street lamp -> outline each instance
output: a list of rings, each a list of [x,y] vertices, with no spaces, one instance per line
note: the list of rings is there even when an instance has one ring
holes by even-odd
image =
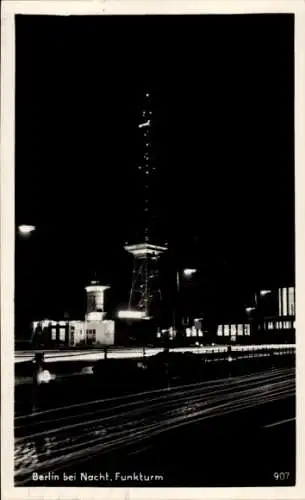
[[[183,275],[186,277],[190,277],[196,273],[197,271],[197,269],[185,268],[183,271]]]
[[[22,225],[18,225],[15,229],[16,243],[16,245],[23,247],[23,245],[25,245],[23,249],[24,251],[24,257],[26,260],[26,266],[24,266],[28,269],[25,275],[25,279],[26,281],[30,279],[29,275],[28,274],[30,271],[30,267],[32,267],[28,264],[31,262],[30,256],[27,251],[28,243],[26,243],[26,240],[28,240],[36,230],[36,226],[27,224],[20,224]],[[32,333],[32,337],[31,341],[33,341],[33,331]],[[18,241],[21,243],[17,243]],[[21,242],[23,241],[24,243]]]
[[[257,293],[255,293],[254,298],[254,300],[255,306],[251,307],[248,307],[244,310],[246,310],[247,314],[252,314],[250,313],[255,312],[255,321],[256,325],[260,326],[261,329],[262,327],[261,323],[260,325],[260,320],[257,315],[260,314],[259,307],[260,303],[260,299],[265,297],[270,294],[271,294],[271,290],[261,290]]]
[[[190,279],[193,275],[197,273],[198,270],[193,268],[184,268],[181,272],[177,271],[176,272],[176,293],[177,297],[180,291],[181,283],[181,278],[183,278]],[[177,306],[177,302],[176,302],[174,307],[173,316],[173,325],[174,331],[176,334],[176,317],[177,309],[176,311]]]
[[[255,293],[255,305],[258,306],[259,300],[259,299],[268,295],[271,293],[271,290],[262,290],[258,293]]]
[[[35,231],[36,227],[32,225],[27,225],[26,224],[18,226],[18,232],[21,237],[28,237]]]

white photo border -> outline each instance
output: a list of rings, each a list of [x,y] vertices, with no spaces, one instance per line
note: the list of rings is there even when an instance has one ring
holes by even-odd
[[[305,138],[304,134],[305,96],[304,78],[305,74],[305,1],[301,0],[222,0],[199,1],[183,0],[76,0],[71,1],[59,0],[3,0],[1,6],[1,138],[0,146],[1,162],[1,299],[1,440],[2,493],[4,500],[25,499],[108,499],[199,499],[203,497],[207,499],[305,499],[304,425],[305,365],[305,266]],[[14,414],[14,279],[15,211],[15,187],[14,183],[15,161],[15,29],[14,16],[18,14],[39,15],[63,15],[182,14],[212,14],[295,13],[295,189],[296,223],[296,293],[297,308],[296,327],[297,349],[296,361],[297,365],[297,483],[295,487],[249,488],[71,488],[14,487],[13,472]]]

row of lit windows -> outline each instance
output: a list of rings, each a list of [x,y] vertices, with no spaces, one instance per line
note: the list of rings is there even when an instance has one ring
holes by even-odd
[[[202,337],[203,335],[203,334],[202,330],[198,329],[194,326],[191,328],[186,328],[186,336],[189,337],[198,337],[196,336]]]
[[[264,322],[264,328],[269,330],[278,329],[290,329],[295,328],[295,321],[280,321],[272,322],[274,321]]]
[[[59,331],[59,340],[63,342],[66,340],[66,329],[64,328],[60,328]],[[52,340],[56,340],[57,338],[57,330],[56,328],[52,328],[51,336]]]
[[[218,326],[217,335],[220,336],[231,336],[233,337],[246,335],[250,335],[250,324],[230,324],[226,325],[220,325]]]
[[[59,331],[59,340],[63,342],[66,340],[66,329],[64,328],[60,328]],[[89,330],[87,330],[87,336],[91,338],[91,339],[95,339],[96,337],[96,331],[95,329]],[[52,328],[51,336],[52,340],[56,340],[57,338],[57,330],[56,328]],[[77,332],[81,337],[83,333],[83,331],[82,330],[81,330]],[[74,338],[74,336],[75,334],[73,330],[75,329],[73,328],[70,329],[72,330],[71,333]]]

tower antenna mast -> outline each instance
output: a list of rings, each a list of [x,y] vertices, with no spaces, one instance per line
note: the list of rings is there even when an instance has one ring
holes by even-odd
[[[144,103],[138,128],[142,134],[143,150],[143,156],[141,164],[137,167],[141,186],[143,190],[143,205],[139,207],[143,222],[139,231],[139,235],[140,241],[132,245],[127,245],[124,247],[126,251],[133,255],[133,269],[132,280],[129,297],[128,311],[120,311],[120,316],[131,319],[148,319],[154,316],[154,307],[161,298],[161,293],[159,283],[159,257],[167,250],[166,246],[156,244],[154,230],[154,213],[157,196],[155,178],[157,169],[153,159],[152,150],[152,137],[153,115],[151,107],[151,96],[150,92],[146,92],[144,98]]]

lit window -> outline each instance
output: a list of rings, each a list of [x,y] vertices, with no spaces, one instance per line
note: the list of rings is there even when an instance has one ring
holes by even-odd
[[[191,329],[190,328],[186,328],[186,336],[189,337],[191,336]]]
[[[268,323],[268,329],[271,330],[274,328],[273,322],[272,321]]]
[[[56,334],[56,328],[52,328],[52,331],[51,336],[52,340],[56,340],[57,335]]]
[[[66,333],[66,332],[65,328],[60,328],[59,337],[60,341],[65,341]]]
[[[250,326],[249,324],[245,324],[244,327],[244,334],[248,336],[250,335]]]
[[[231,336],[237,337],[236,336],[237,330],[235,323],[234,326],[232,323],[231,328]]]
[[[278,292],[278,302],[279,312],[279,316],[282,316],[282,289],[279,289]]]
[[[289,315],[294,316],[295,312],[295,292],[294,287],[290,287],[288,290],[288,299]]]
[[[283,316],[287,316],[287,288],[283,288]]]
[[[229,336],[230,334],[230,330],[229,325],[224,325],[224,336]]]
[[[238,336],[242,336],[243,334],[243,325],[241,324],[239,324],[237,328],[237,332]]]
[[[197,336],[197,331],[194,325],[192,328],[192,335],[193,337]]]
[[[219,325],[217,331],[217,336],[222,336],[223,334],[223,329],[222,325]]]

